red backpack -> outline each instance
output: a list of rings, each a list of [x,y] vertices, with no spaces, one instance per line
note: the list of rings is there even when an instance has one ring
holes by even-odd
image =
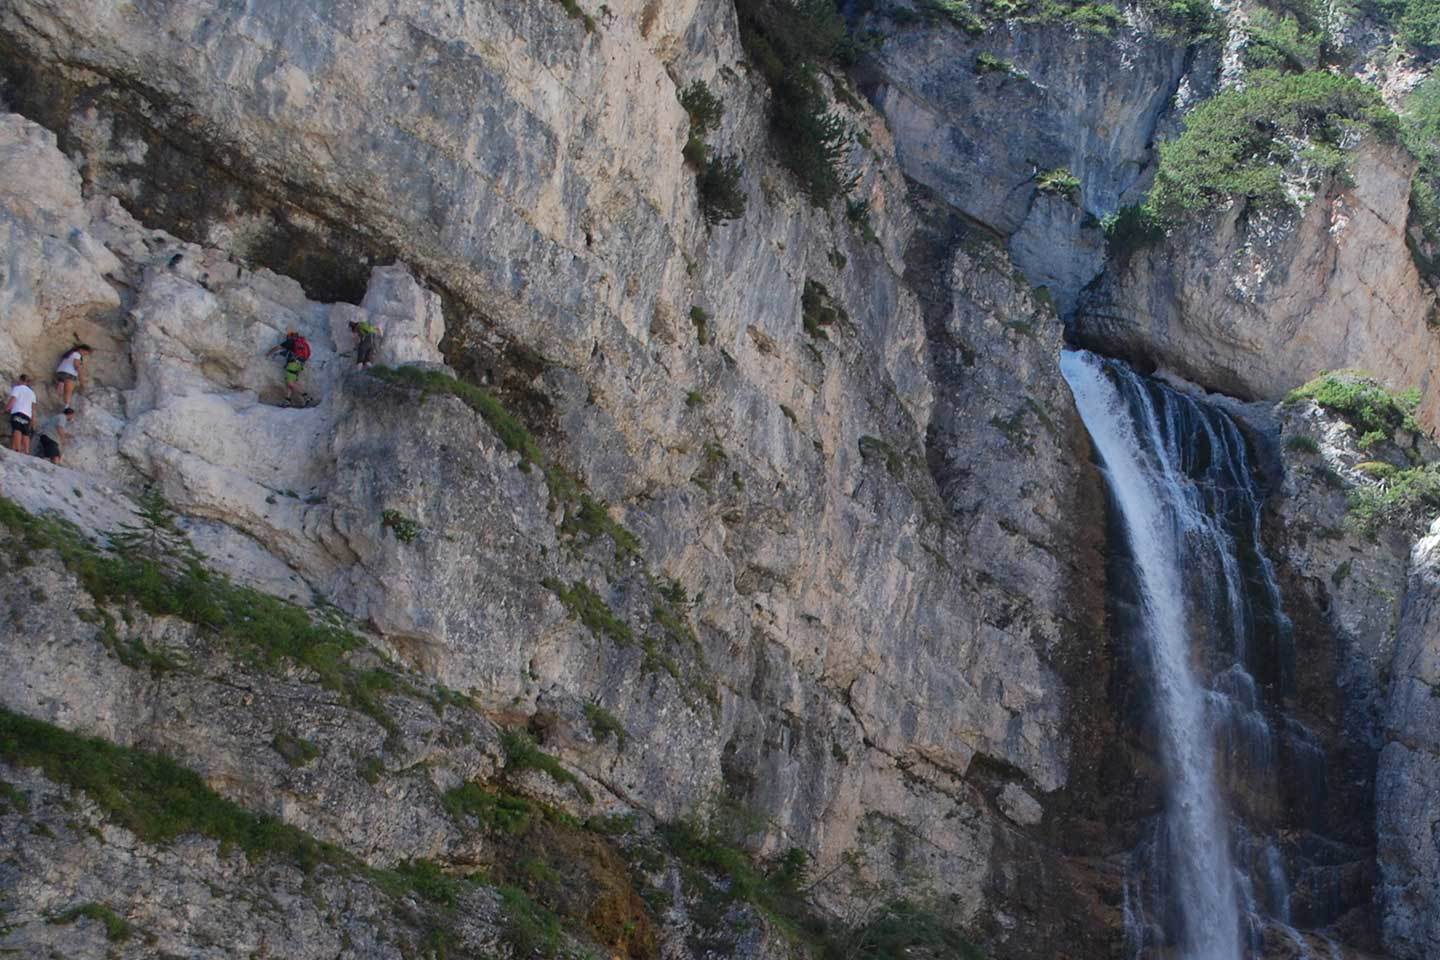
[[[306,362],[310,359],[311,353],[311,349],[308,342],[304,337],[297,334],[297,335],[291,338],[288,345],[288,352],[293,358],[302,362]]]

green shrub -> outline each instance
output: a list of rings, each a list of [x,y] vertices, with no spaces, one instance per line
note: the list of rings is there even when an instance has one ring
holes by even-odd
[[[1075,7],[1066,14],[1064,19],[1081,30],[1103,36],[1109,36],[1126,21],[1120,10],[1112,4],[1087,2]]]
[[[1397,395],[1388,391],[1372,378],[1357,373],[1340,372],[1321,375],[1287,395],[1286,402],[1292,403],[1309,398],[1323,408],[1339,415],[1359,433],[1361,446],[1367,448],[1390,439],[1398,429],[1419,432],[1420,428],[1413,415],[1421,400],[1418,390],[1409,390]]]
[[[672,853],[684,863],[720,874],[729,880],[730,892],[734,897],[754,903],[762,903],[768,893],[764,876],[747,853],[737,847],[727,843],[715,833],[692,821],[679,821],[659,827],[658,832]]]
[[[741,186],[743,171],[739,161],[734,156],[717,154],[706,159],[696,175],[697,188],[702,215],[708,224],[715,224],[742,217],[746,208],[747,198]]]
[[[1082,185],[1079,179],[1066,168],[1057,168],[1040,172],[1037,176],[1037,190],[1059,196],[1072,202],[1078,200]]]
[[[1412,184],[1410,218],[1411,224],[1419,228],[1422,238],[1432,249],[1440,249],[1440,180],[1440,76],[1432,76],[1417,86],[1405,102],[1401,120],[1402,134],[1405,144],[1418,161],[1418,168]],[[1412,250],[1422,270],[1433,274],[1440,265]]]
[[[423,859],[415,859],[401,862],[389,870],[406,887],[427,901],[447,907],[455,906],[462,888],[461,882],[445,874],[435,862]]]
[[[834,61],[846,37],[845,24],[832,0],[737,0],[735,6],[743,47],[773,92],[769,131],[780,160],[795,177],[802,191],[814,204],[823,205],[848,191],[855,179],[844,172],[843,162],[850,138],[850,131],[840,116],[832,112],[817,73],[822,67]]]
[[[604,743],[613,735],[620,751],[624,750],[629,736],[622,722],[609,711],[595,703],[585,703],[583,710],[592,734],[597,742]]]
[[[851,934],[843,945],[844,954],[827,950],[827,960],[837,960],[841,956],[857,960],[883,960],[914,955],[953,958],[957,960],[984,960],[980,951],[934,913],[904,900],[893,902],[880,910],[860,929]]]
[[[1320,447],[1317,441],[1308,435],[1296,434],[1287,438],[1286,447],[1292,451],[1314,455],[1320,453]]]
[[[1377,482],[1353,487],[1348,496],[1350,519],[1363,534],[1373,536],[1384,528],[1393,528],[1412,535],[1421,533],[1440,511],[1440,465],[1429,465],[1394,471]]]
[[[1112,257],[1126,257],[1143,248],[1162,240],[1165,235],[1165,225],[1148,204],[1131,204],[1103,217],[1100,224],[1107,240],[1107,250]]]
[[[813,71],[793,71],[776,84],[771,129],[775,136],[778,157],[796,178],[801,190],[814,205],[823,206],[848,192],[858,180],[858,173],[846,174],[844,163],[852,135],[849,127],[838,113],[827,110],[828,104]]]
[[[503,931],[504,938],[512,946],[514,958],[527,958],[537,956],[548,958],[557,957],[563,942],[563,931],[559,918],[553,913],[535,903],[523,889],[512,885],[501,885],[499,889],[505,920]]]
[[[276,734],[272,740],[271,747],[292,767],[298,768],[305,766],[319,756],[321,751],[317,745],[306,739],[282,731]]]
[[[1150,0],[1144,4],[1156,18],[1162,33],[1185,38],[1193,41],[1219,32],[1221,25],[1213,4],[1208,0]]]
[[[1245,88],[1229,88],[1190,112],[1182,136],[1161,146],[1159,167],[1149,203],[1160,217],[1173,218],[1208,209],[1235,197],[1263,206],[1282,206],[1289,203],[1284,174],[1300,172],[1311,146],[1331,148],[1330,161],[1344,160],[1337,150],[1350,132],[1365,128],[1386,139],[1398,133],[1397,121],[1375,89],[1356,79],[1320,71],[1296,74],[1265,70],[1254,72]]]
[[[387,509],[382,512],[382,528],[391,530],[398,542],[407,544],[413,542],[418,538],[422,528],[416,521],[401,514],[397,511]]]
[[[927,19],[947,22],[973,36],[978,36],[984,33],[987,26],[986,21],[977,14],[966,0],[919,0],[918,8]],[[896,17],[902,8],[892,10],[892,17]]]
[[[473,816],[483,830],[519,836],[526,834],[536,818],[537,812],[533,804],[523,797],[490,789],[473,782],[469,782],[445,792],[442,801],[443,806],[454,819],[462,821]]]
[[[1383,0],[1378,5],[1380,12],[1387,16],[1401,38],[1409,45],[1420,48],[1440,47],[1440,0]]]
[[[711,317],[703,308],[693,304],[689,311],[689,317],[696,332],[698,342],[703,346],[708,345],[710,341],[708,324]]]
[[[705,140],[706,135],[717,127],[724,111],[723,103],[709,89],[703,81],[695,80],[679,92],[679,98],[690,119],[690,130],[682,153],[686,162],[695,169],[699,205],[706,222],[713,225],[743,216],[747,197],[740,186],[743,173],[739,160],[734,156],[713,154]]]
[[[49,923],[57,925],[66,925],[82,918],[94,920],[103,924],[108,942],[121,943],[130,939],[134,931],[133,926],[109,908],[99,903],[89,902],[69,909],[49,919]]]
[[[976,55],[974,63],[974,69],[977,74],[996,73],[1004,75],[1017,76],[1021,73],[1011,61],[999,57],[988,52],[981,52]]]
[[[593,33],[596,28],[596,23],[593,17],[583,11],[576,0],[556,0],[565,11],[568,17],[581,20],[587,33]]]
[[[546,579],[543,583],[555,594],[572,616],[583,624],[599,639],[606,637],[623,646],[634,642],[634,633],[625,621],[616,615],[600,595],[582,581],[574,581],[568,587],[556,580]]]
[[[367,756],[357,766],[357,772],[366,782],[372,785],[377,784],[386,772],[385,764],[382,758],[378,756]]]
[[[720,98],[712,93],[705,82],[697,79],[678,92],[678,97],[682,106],[689,116],[692,132],[698,132],[702,137],[717,128],[724,111],[724,105]]]
[[[1354,466],[1356,470],[1369,478],[1377,480],[1385,480],[1395,477],[1400,469],[1392,464],[1381,461],[1361,461]]]
[[[20,813],[28,813],[31,807],[28,794],[6,781],[0,779],[0,814],[12,809]]]
[[[697,171],[697,184],[699,176],[705,169],[709,155],[709,148],[705,141],[693,128],[687,137],[686,143],[682,149],[682,155],[687,164]]]
[[[507,772],[533,770],[545,773],[558,784],[572,786],[580,797],[588,804],[594,801],[593,795],[572,771],[568,769],[556,758],[540,750],[534,739],[525,732],[511,729],[502,732],[501,741],[507,760],[505,768]]]
[[[1306,30],[1295,15],[1279,13],[1260,7],[1252,11],[1246,29],[1246,44],[1243,50],[1244,63],[1249,70],[1273,69],[1300,72],[1316,69],[1319,64],[1324,37],[1323,32]]]
[[[818,339],[829,339],[826,329],[839,321],[848,322],[848,313],[837,305],[826,287],[820,282],[807,279],[802,292],[802,325],[807,334]]]
[[[866,240],[873,243],[879,242],[871,221],[869,200],[851,198],[846,200],[846,219],[858,229]]]

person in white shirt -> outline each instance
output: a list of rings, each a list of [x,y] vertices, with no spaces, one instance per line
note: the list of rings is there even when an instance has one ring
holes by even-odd
[[[67,350],[57,366],[55,373],[55,381],[60,393],[63,406],[70,408],[77,383],[83,388],[86,362],[92,349],[88,344],[78,343]]]
[[[33,429],[32,421],[36,396],[29,384],[29,375],[21,374],[10,390],[5,409],[9,417],[12,432],[11,447],[13,451],[26,454],[30,454],[30,442]]]
[[[62,413],[55,414],[42,421],[39,436],[39,456],[59,465],[62,461],[62,444],[68,444],[71,438],[70,429],[75,413],[74,408],[66,407]]]

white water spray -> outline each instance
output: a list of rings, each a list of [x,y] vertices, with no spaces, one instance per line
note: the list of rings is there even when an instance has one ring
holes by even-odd
[[[1065,351],[1060,366],[1103,463],[1106,479],[1120,511],[1136,568],[1154,682],[1155,717],[1170,779],[1166,818],[1170,881],[1183,921],[1180,947],[1183,960],[1238,960],[1242,956],[1240,918],[1226,822],[1215,779],[1214,739],[1206,713],[1206,692],[1192,668],[1181,538],[1189,531],[1210,525],[1207,518],[1193,516],[1195,508],[1181,486],[1189,482],[1173,459],[1152,410],[1133,418],[1124,398],[1106,375],[1100,361],[1086,351]]]

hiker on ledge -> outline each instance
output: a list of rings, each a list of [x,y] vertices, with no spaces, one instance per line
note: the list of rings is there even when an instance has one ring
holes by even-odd
[[[30,385],[30,378],[25,374],[20,374],[17,380],[10,390],[5,409],[8,415],[12,432],[11,449],[16,453],[30,454],[30,441],[33,430],[32,418],[36,396]]]
[[[71,438],[70,427],[73,423],[75,412],[73,408],[66,406],[62,413],[56,413],[42,422],[39,439],[39,456],[59,465],[62,461],[62,444],[68,444]]]
[[[273,347],[267,353],[267,357],[281,354],[285,362],[284,373],[286,395],[284,401],[284,406],[310,406],[313,400],[308,393],[301,390],[300,379],[311,354],[309,342],[295,330],[290,329],[281,343]]]
[[[350,321],[349,326],[352,333],[356,338],[356,357],[357,367],[362,370],[366,369],[373,363],[375,351],[378,345],[379,330],[368,318],[361,321]]]
[[[77,384],[84,388],[85,364],[92,350],[88,344],[76,343],[66,351],[57,365],[55,372],[55,382],[61,396],[62,406],[70,409]]]

